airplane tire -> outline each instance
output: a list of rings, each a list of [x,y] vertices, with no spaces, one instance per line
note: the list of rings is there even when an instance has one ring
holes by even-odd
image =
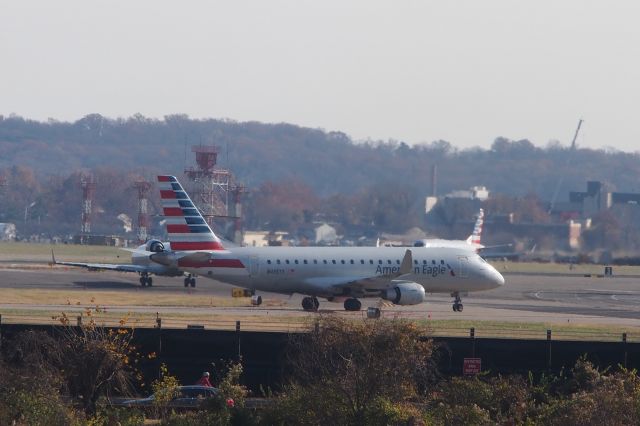
[[[140,283],[142,287],[145,287],[146,286],[146,282],[145,277],[143,277],[141,276],[139,280]]]
[[[196,286],[196,282],[195,278],[191,278],[189,281],[190,286],[193,288],[197,287]]]
[[[148,277],[147,280],[147,284],[150,288],[151,287],[153,283],[153,279],[150,277]]]
[[[189,285],[189,278],[185,278],[184,281],[184,287],[188,287]]]
[[[316,306],[312,297],[304,297],[302,301],[302,306],[305,311],[307,311],[312,312],[317,310]]]
[[[319,307],[319,302],[317,298],[315,297],[311,298],[313,299],[314,310],[317,311]]]
[[[361,303],[358,299],[354,298],[350,298],[344,301],[344,309],[347,311],[357,311],[361,310]]]

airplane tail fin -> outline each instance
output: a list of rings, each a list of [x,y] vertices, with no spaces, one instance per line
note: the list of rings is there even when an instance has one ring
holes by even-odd
[[[480,245],[481,243],[481,237],[483,226],[484,211],[481,207],[480,209],[474,226],[473,233],[467,238],[467,242],[471,244],[475,244]]]
[[[172,250],[180,251],[203,250],[225,250],[220,240],[211,229],[175,176],[162,175],[157,177],[168,238]]]

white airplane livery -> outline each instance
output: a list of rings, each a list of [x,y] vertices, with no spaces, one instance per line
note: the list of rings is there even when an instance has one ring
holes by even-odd
[[[472,234],[465,240],[428,239],[419,240],[414,243],[414,247],[447,247],[471,250],[478,252],[486,247],[481,244],[481,238],[484,220],[484,212],[482,208],[480,208],[477,217]]]
[[[171,249],[151,254],[149,259],[164,266],[199,275],[248,289],[287,294],[299,293],[305,295],[301,304],[305,310],[313,311],[319,308],[318,296],[333,301],[343,301],[345,310],[354,311],[361,309],[360,298],[371,297],[381,298],[399,305],[410,305],[423,303],[426,293],[450,293],[454,298],[453,311],[462,311],[461,293],[493,289],[504,284],[503,276],[474,252],[451,247],[435,248],[424,247],[407,249],[402,247],[241,247],[226,249],[218,237],[214,234],[175,176],[157,176],[168,237]]]

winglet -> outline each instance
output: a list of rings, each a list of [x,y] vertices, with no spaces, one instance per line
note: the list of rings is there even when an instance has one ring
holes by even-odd
[[[407,249],[404,256],[399,270],[399,275],[403,275],[411,273],[413,260],[412,259],[412,251],[408,249]]]

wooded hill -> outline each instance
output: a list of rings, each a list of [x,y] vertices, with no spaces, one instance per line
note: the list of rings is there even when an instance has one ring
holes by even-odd
[[[172,115],[160,120],[141,116],[113,119],[91,114],[75,122],[39,122],[15,116],[0,117],[0,173],[10,178],[0,220],[21,220],[27,205],[37,198],[43,199],[38,218],[56,218],[52,223],[67,222],[77,229],[80,192],[73,174],[85,169],[99,174],[98,202],[105,211],[135,213],[135,195],[127,186],[139,176],[151,179],[157,173],[181,175],[186,165],[194,165],[191,145],[212,144],[220,146],[219,165],[232,171],[250,190],[246,207],[248,225],[254,228],[267,224],[275,227],[306,220],[319,211],[329,216],[360,216],[355,222],[368,223],[375,222],[387,231],[402,230],[422,223],[424,198],[431,190],[431,166],[436,163],[438,170],[438,194],[483,184],[494,194],[499,193],[519,197],[534,194],[541,200],[549,200],[560,181],[559,200],[566,200],[569,190],[584,190],[587,179],[609,182],[615,191],[640,192],[640,154],[579,148],[572,153],[567,146],[553,141],[543,148],[535,146],[527,140],[512,141],[498,136],[489,149],[457,149],[447,141],[411,146],[399,141],[354,141],[345,134],[290,125],[208,119],[196,120],[183,115]],[[72,190],[74,195],[63,195]]]

